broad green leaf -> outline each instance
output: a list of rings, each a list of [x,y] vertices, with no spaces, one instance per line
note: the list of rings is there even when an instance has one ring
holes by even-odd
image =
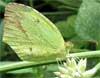
[[[78,35],[82,38],[86,40],[91,40],[99,42],[97,43],[100,44],[100,2],[96,0],[84,0],[81,6],[77,17],[76,24],[75,28]]]
[[[69,39],[73,38],[76,34],[74,28],[74,23],[76,19],[76,15],[74,15],[67,18],[69,19],[66,20],[57,22],[56,25],[60,31],[62,35],[65,39]]]
[[[1,56],[5,53],[2,53],[2,42],[3,30],[3,20],[0,20],[0,59],[1,61]]]
[[[41,61],[49,61],[56,60],[56,58],[64,58],[66,55],[65,47],[64,45],[64,41],[60,33],[53,23],[52,23],[45,17],[40,13],[34,9],[30,7],[20,4],[14,3],[10,3],[6,6],[5,11],[5,16],[4,23],[5,21],[4,30],[3,41],[9,45],[11,46],[11,47],[22,60],[25,60],[37,62],[37,63]]]
[[[1,0],[0,1],[0,13],[4,11],[4,8],[6,4]]]

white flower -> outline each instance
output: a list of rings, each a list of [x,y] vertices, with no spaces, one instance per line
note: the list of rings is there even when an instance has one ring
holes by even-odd
[[[68,62],[66,64],[66,62],[62,65],[64,66],[58,66],[59,72],[54,72],[55,74],[56,75],[60,78],[90,78],[95,74],[96,70],[94,69],[93,69],[86,71],[86,66],[87,60],[86,59],[82,59],[77,63],[75,60],[75,58],[71,58],[70,60],[69,57],[66,61]]]

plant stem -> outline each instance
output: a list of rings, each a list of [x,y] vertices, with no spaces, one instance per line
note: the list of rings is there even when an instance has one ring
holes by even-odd
[[[9,71],[21,69],[25,68],[34,67],[45,65],[56,63],[56,61],[53,61],[49,62],[51,61],[47,62],[35,63],[33,62],[23,61],[21,62],[12,62],[12,63],[0,66],[0,73],[8,72]]]
[[[59,6],[58,8],[63,9],[63,8],[75,11],[77,12],[78,10],[78,8],[68,6],[62,5],[63,6]]]
[[[97,70],[99,70],[100,68],[100,61],[94,68]]]
[[[96,57],[100,57],[100,50],[96,51],[91,51],[87,52],[75,53],[70,54],[68,57],[76,57],[87,58]]]
[[[53,61],[45,62],[41,62],[37,63],[25,61],[13,63],[1,66],[0,67],[0,73],[7,72],[13,70],[22,69],[23,68],[34,67],[38,66],[51,64],[56,63],[58,62],[55,60]],[[80,57],[85,58],[98,57],[100,57],[100,51],[89,51],[91,52],[87,52],[75,53],[71,54],[67,57],[74,57],[72,56],[77,57],[78,57],[82,58]],[[96,67],[96,68],[100,68],[100,64],[99,63]],[[66,59],[65,58],[61,61],[65,61]]]
[[[63,11],[61,12],[42,12],[42,14],[47,15],[58,15],[67,14],[74,13],[70,11]]]

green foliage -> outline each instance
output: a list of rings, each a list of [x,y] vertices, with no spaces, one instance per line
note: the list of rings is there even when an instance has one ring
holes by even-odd
[[[4,12],[5,7],[9,2],[13,2],[15,0],[0,0],[0,12]]]
[[[82,1],[83,0],[44,0],[48,3],[55,4],[52,6],[57,6],[57,8],[62,10],[63,9],[69,9],[75,11],[77,10],[80,5]]]
[[[76,34],[75,35],[74,24],[76,17],[76,15],[74,15],[67,18],[69,19],[66,20],[57,22],[56,25],[62,34],[62,35],[65,39],[69,39],[73,38]]]
[[[3,30],[3,22],[4,21],[0,20],[0,58],[3,54],[2,49],[2,42]],[[0,59],[1,61],[1,57]]]
[[[0,0],[0,20],[2,19],[3,21],[4,10],[6,6],[9,2],[17,2],[23,4],[28,5],[36,9],[42,13],[43,14],[37,13],[38,12],[33,9],[28,7],[22,7],[22,5],[17,5],[17,9],[15,5],[9,6],[6,11],[6,19],[4,25],[4,34],[6,45],[5,42],[3,47],[2,44],[3,23],[2,21],[0,25],[0,55],[1,59],[0,66],[0,73],[2,73],[0,77],[1,78],[55,78],[55,76],[53,72],[58,71],[58,67],[59,65],[56,61],[60,62],[60,65],[63,65],[61,61],[64,61],[59,59],[55,60],[58,56],[62,56],[62,57],[66,56],[66,53],[59,50],[64,49],[65,51],[65,44],[67,53],[69,50],[69,55],[67,55],[67,57],[74,56],[78,56],[78,61],[80,57],[81,58],[87,58],[87,69],[90,69],[96,67],[96,69],[98,69],[97,73],[91,78],[100,78],[100,63],[97,62],[100,62],[100,51],[97,51],[95,47],[99,47],[97,48],[100,49],[100,36],[99,32],[100,33],[99,29],[100,29],[99,23],[100,19],[100,0],[49,0]],[[48,22],[48,17],[55,25],[50,22]],[[29,61],[18,61],[22,59],[27,60]],[[71,49],[69,46],[72,44],[72,45]],[[1,51],[2,46],[4,50]],[[32,54],[29,54],[31,50]],[[30,63],[29,60],[33,60]],[[53,54],[55,51],[56,55]],[[47,18],[43,16],[44,14]],[[38,49],[40,51],[37,53]],[[35,52],[34,48],[35,49],[37,50]],[[91,50],[95,50],[96,51],[91,51]],[[44,53],[43,52],[48,54],[42,54]],[[50,53],[52,54],[54,55],[50,55]],[[78,62],[76,58],[75,58],[77,62]],[[56,24],[57,28],[55,26]],[[59,32],[60,30],[61,34]],[[35,55],[38,54],[38,56]],[[73,61],[72,64],[74,64]],[[98,46],[96,45],[99,44]],[[54,61],[51,60],[53,59]],[[56,64],[51,64],[54,63]]]
[[[100,22],[99,24],[100,18],[100,3],[94,0],[89,1],[91,0],[84,0],[83,3],[80,8],[77,18],[75,28],[78,35],[82,38],[86,40],[94,41],[98,42],[96,43],[100,45]]]

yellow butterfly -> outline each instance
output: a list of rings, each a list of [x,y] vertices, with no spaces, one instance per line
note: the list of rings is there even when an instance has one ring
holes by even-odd
[[[38,62],[41,61],[49,61],[56,60],[56,58],[64,58],[66,56],[66,52],[64,44],[64,40],[63,40],[62,36],[59,31],[53,23],[51,22],[44,16],[36,10],[30,7],[26,6],[22,4],[14,3],[10,3],[6,6],[5,10],[4,27],[3,41],[9,45],[11,45],[10,46],[22,60]]]

